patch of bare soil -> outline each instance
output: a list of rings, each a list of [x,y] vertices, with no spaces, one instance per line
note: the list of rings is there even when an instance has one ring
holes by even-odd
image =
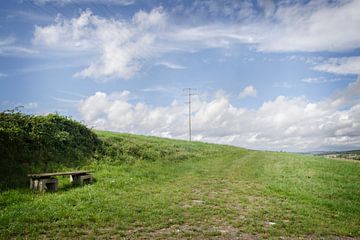
[[[248,240],[259,239],[263,239],[259,236],[239,232],[238,229],[228,225],[210,226],[192,226],[185,224],[182,225],[174,225],[168,228],[158,229],[158,230],[146,233],[145,235],[139,236],[139,239],[241,239]]]

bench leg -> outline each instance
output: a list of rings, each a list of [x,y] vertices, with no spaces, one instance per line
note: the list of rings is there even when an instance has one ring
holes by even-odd
[[[73,184],[78,185],[83,185],[85,183],[91,183],[92,181],[92,175],[88,174],[84,174],[86,175],[72,175],[70,176],[70,180]]]
[[[50,178],[46,179],[31,179],[30,182],[30,187],[33,191],[44,192],[47,190],[53,191],[57,191],[58,189],[58,179],[54,178]]]
[[[46,190],[46,180],[48,179],[39,179],[37,183],[37,188],[36,190],[40,192],[45,192]]]
[[[35,188],[33,187],[34,185],[34,181],[31,177],[30,179],[30,189],[31,189]]]
[[[88,183],[88,184],[92,183],[92,175],[88,174],[80,176],[81,185],[82,184]]]
[[[34,191],[38,191],[38,189],[39,179],[30,179],[30,189],[32,189]]]
[[[49,178],[51,179],[47,179],[46,184],[45,182],[46,188],[47,190],[52,191],[57,191],[58,189],[58,179],[56,178]]]
[[[81,185],[80,176],[78,175],[70,175],[70,182],[76,185]]]
[[[37,191],[40,192],[44,191],[44,188],[43,179],[31,179],[30,182],[30,187],[33,191]]]

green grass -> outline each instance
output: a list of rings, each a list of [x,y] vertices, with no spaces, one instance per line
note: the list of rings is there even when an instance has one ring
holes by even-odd
[[[0,238],[27,238],[31,239],[48,238],[90,239],[131,238],[170,239],[175,238],[231,238],[269,238],[290,237],[311,238],[360,237],[360,163],[284,153],[253,151],[227,146],[194,142],[194,143],[157,138],[105,132],[96,132],[106,144],[103,154],[107,156],[93,161],[82,168],[95,170],[94,176],[96,180],[93,184],[80,187],[72,187],[66,178],[60,179],[61,189],[55,193],[34,194],[29,190],[21,189],[2,192],[0,196]]]

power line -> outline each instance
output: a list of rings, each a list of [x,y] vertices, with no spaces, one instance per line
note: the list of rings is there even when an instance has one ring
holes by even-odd
[[[191,88],[185,88],[183,90],[187,96],[188,97],[188,101],[186,102],[184,102],[188,104],[188,124],[189,138],[189,142],[193,141],[192,140],[192,133],[191,118],[192,112],[191,105],[192,101],[191,97],[199,94],[197,94],[193,92],[197,89]]]

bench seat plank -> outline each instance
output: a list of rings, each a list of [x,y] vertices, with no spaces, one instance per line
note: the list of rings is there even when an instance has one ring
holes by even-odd
[[[63,172],[47,173],[30,174],[29,174],[26,176],[33,178],[40,178],[47,177],[60,176],[73,175],[77,175],[88,174],[93,172],[95,171],[72,171],[70,172]]]

